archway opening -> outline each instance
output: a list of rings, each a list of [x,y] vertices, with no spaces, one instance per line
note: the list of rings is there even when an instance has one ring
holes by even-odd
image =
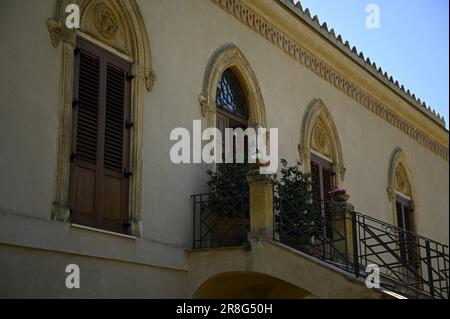
[[[245,272],[231,272],[215,276],[209,279],[200,286],[193,295],[193,299],[302,299],[311,297],[311,293],[306,290],[279,279],[269,276],[257,273]]]

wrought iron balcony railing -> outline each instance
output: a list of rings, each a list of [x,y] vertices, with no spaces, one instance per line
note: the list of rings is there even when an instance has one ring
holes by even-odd
[[[201,194],[192,196],[194,208],[194,232],[193,245],[194,249],[206,248],[230,247],[243,245],[247,240],[247,235],[250,229],[249,214],[249,192],[247,187],[240,189],[232,189],[218,192]]]
[[[349,211],[324,216],[320,213],[299,211],[287,201],[283,201],[284,205],[274,210],[274,240],[313,256],[362,278],[367,277],[366,268],[371,265],[376,265],[380,273],[380,286],[407,296],[417,298],[423,297],[444,299],[448,298],[449,288],[449,247],[445,245],[395,226],[357,212]]]

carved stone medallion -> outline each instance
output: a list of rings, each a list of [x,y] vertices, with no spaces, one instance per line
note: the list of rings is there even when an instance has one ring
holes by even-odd
[[[94,19],[97,30],[104,38],[111,39],[116,34],[118,27],[117,19],[112,10],[104,3],[100,3],[95,6],[94,12]]]
[[[325,149],[327,145],[327,141],[326,134],[323,129],[321,125],[322,124],[318,124],[314,132],[314,141],[319,150],[323,150]]]

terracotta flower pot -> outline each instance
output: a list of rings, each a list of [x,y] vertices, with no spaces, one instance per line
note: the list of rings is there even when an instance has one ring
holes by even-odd
[[[247,235],[247,230],[249,226],[249,220],[244,218],[236,217],[216,217],[213,225],[216,225],[212,231],[212,238],[219,241],[232,243],[235,242],[241,242],[245,240]]]

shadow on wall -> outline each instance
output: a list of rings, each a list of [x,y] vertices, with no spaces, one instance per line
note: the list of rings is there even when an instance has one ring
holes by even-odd
[[[193,296],[194,299],[303,299],[312,296],[310,292],[282,280],[265,275],[249,272],[230,272],[217,275],[204,282],[197,290]]]

